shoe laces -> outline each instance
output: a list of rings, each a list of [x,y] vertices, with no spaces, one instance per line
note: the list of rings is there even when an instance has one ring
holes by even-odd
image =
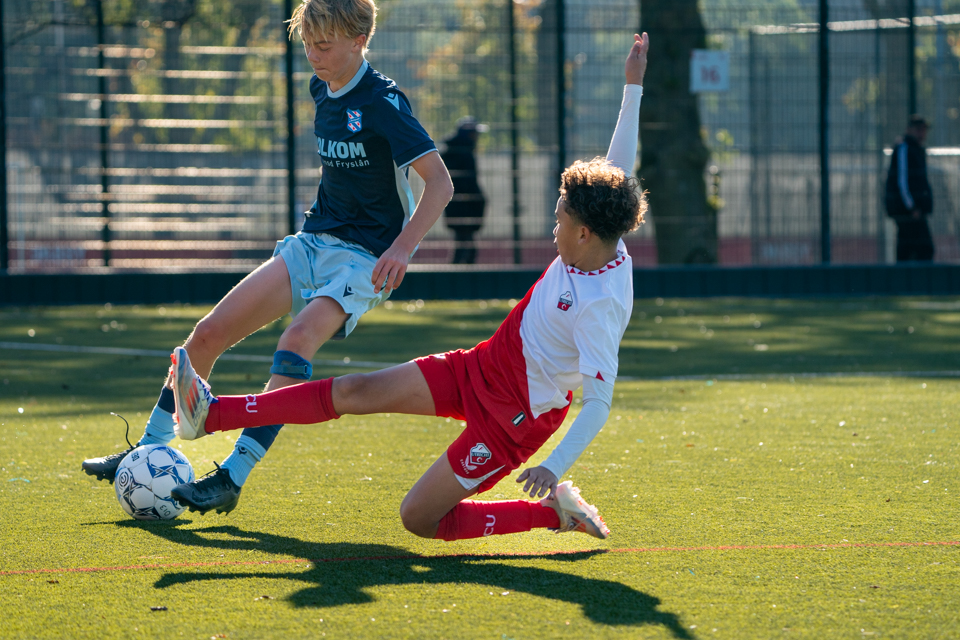
[[[119,418],[125,422],[126,428],[125,435],[125,439],[129,447],[128,451],[136,447],[130,442],[129,437],[129,422],[122,416],[114,412],[110,412],[110,414]]]
[[[131,447],[126,450],[119,452],[114,453],[103,457],[103,462],[109,462],[115,459],[125,457],[135,448],[131,446]]]
[[[229,472],[221,467],[218,463],[214,461],[215,469],[208,472],[194,482],[194,487],[197,492],[208,492],[219,488],[225,485],[229,486],[233,483],[229,476]]]
[[[124,457],[135,448],[135,445],[130,442],[129,437],[129,424],[124,417],[114,412],[109,414],[118,417],[125,422],[126,426],[125,439],[128,445],[128,449],[105,456],[102,457],[103,462],[111,462],[118,458],[122,459]]]
[[[212,394],[210,385],[198,374],[196,374],[197,381],[199,386],[208,402],[208,404],[212,404],[218,402],[217,398]]]

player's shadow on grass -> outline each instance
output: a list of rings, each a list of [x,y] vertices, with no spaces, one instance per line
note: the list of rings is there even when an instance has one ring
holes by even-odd
[[[375,598],[366,591],[370,587],[388,585],[458,584],[469,583],[494,587],[499,591],[520,592],[579,605],[587,618],[598,623],[612,625],[663,625],[677,638],[691,638],[690,633],[682,627],[676,615],[658,610],[660,599],[614,581],[585,577],[548,569],[514,566],[504,562],[524,558],[575,562],[584,561],[604,551],[594,551],[563,555],[426,557],[413,555],[401,548],[375,544],[333,543],[313,543],[267,533],[245,531],[233,526],[218,526],[195,530],[181,528],[182,523],[152,523],[146,526],[132,521],[120,521],[117,526],[142,528],[174,543],[234,551],[247,550],[271,553],[302,560],[310,566],[284,572],[270,571],[234,572],[196,571],[167,573],[154,584],[159,588],[202,581],[250,578],[291,580],[313,584],[294,593],[288,599],[295,607],[331,607],[372,602]]]

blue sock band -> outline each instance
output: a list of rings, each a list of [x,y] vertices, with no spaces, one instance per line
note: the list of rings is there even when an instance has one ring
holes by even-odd
[[[283,425],[270,425],[253,428],[245,428],[242,432],[241,437],[250,439],[256,442],[265,451],[271,447]]]
[[[156,405],[147,421],[143,435],[138,442],[137,446],[153,444],[167,444],[175,438],[173,415],[175,411],[174,395],[172,389],[164,386]]]
[[[274,363],[270,370],[271,374],[276,374],[296,379],[309,380],[312,376],[312,363],[293,352],[284,350],[277,350],[274,355]]]
[[[157,404],[158,407],[171,414],[175,413],[175,403],[174,390],[164,385],[161,391]]]
[[[220,466],[229,472],[231,480],[238,486],[243,486],[247,479],[248,475],[265,454],[266,450],[255,440],[245,435],[240,435],[233,450]]]

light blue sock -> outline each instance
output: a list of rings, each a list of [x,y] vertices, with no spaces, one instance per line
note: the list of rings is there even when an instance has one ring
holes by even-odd
[[[237,439],[234,449],[220,466],[228,470],[231,479],[237,486],[243,486],[250,472],[266,453],[266,449],[255,440],[247,436],[242,436]]]
[[[147,422],[144,433],[138,442],[137,446],[153,444],[167,444],[175,438],[174,428],[174,419],[173,415],[175,410],[173,390],[164,386],[157,404],[153,410]]]

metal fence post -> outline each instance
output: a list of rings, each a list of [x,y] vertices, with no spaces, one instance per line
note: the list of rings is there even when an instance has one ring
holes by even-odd
[[[296,231],[296,171],[295,118],[294,83],[294,66],[293,41],[291,34],[287,33],[285,53],[287,137],[286,153],[287,167],[287,198],[288,202],[287,225],[287,235],[294,235]],[[293,14],[292,0],[284,0],[284,11],[287,20]]]
[[[877,235],[876,239],[877,253],[877,263],[882,264],[886,262],[886,236],[884,203],[885,189],[885,179],[884,166],[885,162],[884,149],[885,113],[882,100],[878,98],[875,105],[876,166],[877,186],[877,200],[879,204],[877,208]],[[874,33],[874,75],[879,87],[882,75],[881,60],[881,28],[878,20]]]
[[[758,37],[752,28],[749,32],[748,49],[748,96],[747,107],[749,111],[749,129],[750,169],[749,173],[750,233],[751,265],[759,264],[759,237],[760,201],[758,172],[760,165],[759,159],[760,149],[760,135],[759,110],[756,105],[759,99],[757,53]]]
[[[908,69],[908,89],[909,93],[908,100],[908,113],[911,115],[917,112],[917,94],[916,71],[916,5],[915,0],[907,0],[909,26],[908,27],[907,61]]]
[[[828,31],[828,0],[819,0],[819,33],[818,37],[819,79],[819,146],[820,164],[821,250],[821,262],[828,265],[831,261],[830,204],[830,157],[829,140],[829,85],[830,81]]]
[[[100,155],[102,172],[101,177],[101,213],[103,224],[101,231],[101,238],[103,245],[103,254],[104,266],[110,266],[111,257],[110,246],[111,237],[109,199],[109,129],[107,95],[108,88],[105,73],[105,27],[102,0],[97,0],[96,6],[98,56],[98,68],[100,72],[98,80],[98,86],[100,101]]]
[[[557,46],[556,50],[557,76],[557,170],[557,177],[556,184],[560,185],[560,177],[566,165],[566,108],[567,88],[565,34],[565,0],[556,0],[555,6],[556,12]]]
[[[515,34],[514,0],[506,0],[507,12],[509,64],[510,102],[511,174],[512,198],[513,232],[513,258],[514,264],[521,264],[522,260],[520,219],[521,215],[519,174],[518,109],[518,95],[516,78],[517,68]]]
[[[5,63],[4,53],[5,45],[3,34],[3,4],[0,0],[0,151],[3,161],[3,177],[0,183],[0,272],[6,272],[9,267],[8,203],[8,189],[6,163],[7,140],[6,125]]]

